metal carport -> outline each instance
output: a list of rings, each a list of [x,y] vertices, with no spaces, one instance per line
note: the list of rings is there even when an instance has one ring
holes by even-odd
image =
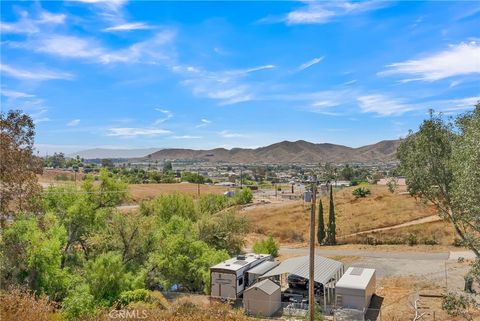
[[[344,272],[344,267],[343,263],[327,258],[320,256],[315,256],[314,263],[314,278],[315,282],[322,284],[324,289],[323,299],[324,303],[324,311],[326,311],[326,298],[330,301],[333,299],[333,288],[338,280],[340,279]],[[309,256],[303,256],[301,257],[292,258],[286,260],[279,265],[268,272],[261,276],[261,279],[287,274],[293,274],[304,278],[309,279]],[[330,285],[333,281],[333,287]]]

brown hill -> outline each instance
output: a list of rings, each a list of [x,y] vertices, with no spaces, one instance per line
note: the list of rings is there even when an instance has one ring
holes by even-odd
[[[363,163],[388,162],[395,160],[395,153],[399,144],[399,140],[387,140],[379,142],[375,144],[355,148],[339,145],[325,143],[317,144],[301,140],[295,142],[285,141],[259,148],[253,149],[234,148],[230,150],[219,148],[208,150],[176,149],[163,149],[149,155],[142,159],[159,160],[181,160],[232,163],[250,163],[273,164],[301,163],[306,164],[323,163],[327,162],[344,163],[358,162]]]

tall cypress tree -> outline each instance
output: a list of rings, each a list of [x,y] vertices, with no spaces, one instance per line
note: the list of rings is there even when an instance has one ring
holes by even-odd
[[[334,208],[333,193],[333,188],[334,187],[330,186],[330,192],[329,213],[329,218],[327,234],[327,243],[330,245],[335,245],[336,243],[336,235],[335,214]]]
[[[323,244],[322,243],[325,238],[325,228],[323,212],[323,206],[321,198],[320,197],[318,212],[318,216],[317,235],[317,240],[319,244]]]

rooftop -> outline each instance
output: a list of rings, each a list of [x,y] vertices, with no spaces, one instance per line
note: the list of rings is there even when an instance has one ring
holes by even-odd
[[[366,289],[371,279],[375,273],[375,269],[364,268],[354,267],[350,267],[340,279],[335,286],[337,287],[357,289],[362,289],[360,290]]]
[[[274,282],[268,279],[266,279],[256,283],[247,289],[246,291],[249,291],[253,289],[259,289],[266,293],[266,294],[270,295],[280,288],[280,286]]]
[[[292,274],[309,279],[309,256],[303,256],[286,260],[276,267],[263,275],[262,278],[274,276],[282,274]],[[320,256],[315,256],[314,267],[314,278],[316,282],[323,284],[328,283],[336,274],[339,270],[343,268],[343,264],[340,262]]]
[[[211,269],[222,269],[227,270],[236,271],[242,268],[247,265],[259,260],[263,260],[267,259],[271,257],[269,254],[264,254],[248,253],[244,255],[244,259],[239,259],[239,257],[238,256],[231,258],[216,265],[211,267]]]

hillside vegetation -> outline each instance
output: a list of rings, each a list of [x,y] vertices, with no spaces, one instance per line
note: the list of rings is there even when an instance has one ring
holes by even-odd
[[[334,195],[338,243],[355,242],[364,242],[366,236],[354,238],[342,239],[342,236],[378,228],[393,226],[421,218],[436,215],[436,210],[432,205],[426,204],[402,192],[390,193],[386,186],[371,185],[367,187],[371,192],[370,196],[359,198],[353,196],[352,192],[355,187],[351,187],[335,191]],[[251,208],[247,208],[241,213],[246,215],[251,222],[254,233],[267,235],[270,233],[284,243],[302,243],[308,240],[308,233],[310,206],[300,201],[294,201],[283,203],[260,205]],[[378,236],[386,236],[396,232],[400,238],[411,232],[418,234],[418,242],[422,243],[423,238],[432,234],[425,233],[418,227],[411,227],[396,231],[387,231]],[[436,238],[440,242],[453,243],[453,235],[451,229],[439,229]],[[323,195],[324,213],[328,213],[328,201],[327,196]],[[446,226],[444,222],[438,222],[432,225],[435,229]],[[325,215],[325,224],[327,224]]]

